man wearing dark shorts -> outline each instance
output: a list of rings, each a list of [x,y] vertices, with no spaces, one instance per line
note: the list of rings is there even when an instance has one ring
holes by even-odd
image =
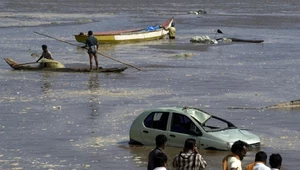
[[[98,44],[98,40],[93,36],[93,32],[92,31],[88,31],[88,37],[86,41],[86,45],[82,47],[84,48],[88,47],[88,51],[90,63],[90,70],[92,70],[92,64],[93,66],[92,60],[93,56],[95,61],[96,67],[96,71],[98,68],[98,61],[97,56]]]

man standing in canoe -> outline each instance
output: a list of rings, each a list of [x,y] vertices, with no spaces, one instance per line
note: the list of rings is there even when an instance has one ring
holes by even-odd
[[[38,61],[41,60],[43,58],[44,58],[48,59],[53,60],[52,55],[50,51],[48,51],[47,46],[48,45],[42,45],[42,48],[43,52],[41,56],[36,62],[40,62]]]
[[[88,49],[87,53],[89,54],[90,66],[90,70],[92,70],[92,64],[93,66],[92,60],[93,56],[95,61],[96,67],[96,71],[98,68],[98,61],[97,56],[98,46],[99,48],[98,44],[98,40],[93,36],[93,32],[92,31],[88,31],[88,37],[86,41],[86,45],[81,48],[84,48],[88,47]]]

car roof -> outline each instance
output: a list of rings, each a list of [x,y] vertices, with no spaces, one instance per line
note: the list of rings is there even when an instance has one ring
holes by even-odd
[[[160,108],[150,109],[147,112],[159,111],[164,112],[172,112],[179,113],[185,115],[190,116],[196,119],[201,123],[203,123],[212,116],[212,115],[202,110],[197,108],[187,107],[158,107]]]

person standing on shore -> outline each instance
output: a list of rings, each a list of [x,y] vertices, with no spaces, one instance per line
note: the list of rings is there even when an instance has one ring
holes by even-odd
[[[241,162],[246,155],[247,151],[247,150],[249,146],[248,144],[240,140],[239,140],[235,142],[234,143],[231,148],[231,151],[232,153],[224,157],[224,158],[222,161],[222,169],[225,170],[242,170],[242,162]]]
[[[89,56],[90,64],[90,70],[92,70],[92,66],[93,64],[92,60],[94,57],[96,68],[97,71],[98,69],[98,63],[97,52],[99,47],[98,45],[98,41],[94,36],[92,31],[88,31],[88,38],[87,38],[85,46],[81,47],[84,48],[88,47],[88,51],[87,52]]]

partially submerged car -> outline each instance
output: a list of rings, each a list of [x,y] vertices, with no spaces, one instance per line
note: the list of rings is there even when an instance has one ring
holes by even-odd
[[[164,108],[159,108],[147,110],[140,114],[133,122],[130,129],[130,139],[129,144],[148,145],[155,145],[155,137],[160,134],[166,135],[168,139],[167,146],[179,147],[183,147],[184,143],[187,138],[193,138],[197,140],[197,145],[202,148],[207,149],[230,150],[233,143],[238,140],[241,140],[249,144],[251,147],[256,148],[260,147],[260,138],[249,131],[240,129],[230,122],[221,118],[217,117],[197,108],[185,107],[162,107]]]

